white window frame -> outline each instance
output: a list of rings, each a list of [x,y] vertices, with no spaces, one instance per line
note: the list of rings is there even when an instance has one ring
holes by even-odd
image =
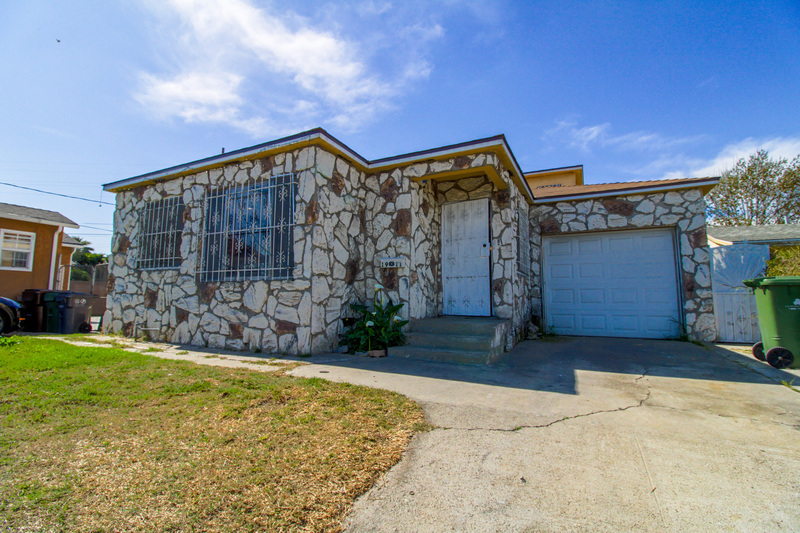
[[[0,262],[0,270],[20,271],[29,272],[33,270],[33,262],[35,250],[36,233],[16,230],[0,229],[0,261],[4,250],[3,245],[6,234],[25,235],[31,237],[31,243],[26,267],[19,267],[3,266]],[[19,252],[21,250],[13,249],[9,249],[7,250]]]

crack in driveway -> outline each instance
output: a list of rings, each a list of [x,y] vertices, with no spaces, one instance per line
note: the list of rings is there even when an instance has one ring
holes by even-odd
[[[652,392],[648,384],[645,397],[638,402],[630,405],[613,409],[596,410],[591,412],[568,416],[557,419],[544,424],[524,425],[516,426],[510,429],[502,428],[466,427],[458,427],[436,426],[435,429],[448,430],[478,431],[501,432],[513,433],[525,429],[538,429],[547,428],[566,421],[575,419],[588,417],[600,414],[619,412],[642,407],[650,399]],[[647,371],[633,381],[636,383],[647,376]]]

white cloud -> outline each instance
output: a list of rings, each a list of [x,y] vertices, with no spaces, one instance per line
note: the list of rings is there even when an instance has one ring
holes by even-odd
[[[356,129],[393,105],[413,80],[428,77],[431,65],[417,56],[405,57],[401,46],[397,53],[405,64],[392,75],[379,75],[378,68],[370,66],[370,56],[351,34],[346,37],[315,27],[308,19],[282,9],[279,16],[266,7],[257,7],[248,0],[169,0],[166,5],[154,6],[152,10],[171,26],[162,34],[171,35],[158,44],[166,49],[174,49],[175,59],[170,74],[143,73],[136,99],[160,117],[179,117],[187,121],[225,123],[244,130],[256,137],[283,134],[316,125],[331,124],[342,130]],[[444,30],[440,26],[414,24],[405,29],[417,40],[428,41],[442,36]],[[391,4],[369,2],[373,16],[391,9]]]
[[[732,168],[740,158],[746,158],[760,149],[766,149],[772,158],[782,157],[790,160],[800,155],[800,138],[794,137],[776,137],[763,139],[748,138],[726,146],[712,159],[698,162],[690,168],[684,176],[691,177],[720,176],[723,172]]]
[[[546,138],[552,141],[560,142],[590,153],[594,148],[613,149],[624,151],[661,151],[700,140],[703,136],[681,137],[673,138],[663,136],[657,133],[641,131],[632,132],[613,136],[611,124],[607,123],[580,127],[574,118],[569,118],[557,122],[555,127],[546,132]]]

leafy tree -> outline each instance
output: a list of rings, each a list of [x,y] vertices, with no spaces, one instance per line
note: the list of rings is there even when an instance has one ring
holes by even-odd
[[[90,242],[75,236],[74,239],[79,242],[83,246],[75,251],[72,257],[72,264],[94,266],[98,264],[107,262],[107,256],[94,252],[94,249],[90,246]],[[91,268],[86,268],[74,267],[70,269],[70,279],[78,281],[91,281]]]
[[[800,276],[800,247],[796,246],[789,246],[787,247],[780,247],[772,249],[772,258],[767,263],[767,276]]]
[[[800,156],[795,157],[791,162],[784,158],[771,159],[767,150],[762,149],[746,158],[740,159],[733,168],[724,172],[719,183],[706,197],[710,222],[714,225],[728,226],[739,225],[762,225],[800,222]]]
[[[78,237],[75,237],[76,242],[77,241],[84,246],[76,250],[72,257],[72,261],[76,264],[96,266],[98,264],[107,262],[107,256],[103,254],[95,253],[89,242]]]

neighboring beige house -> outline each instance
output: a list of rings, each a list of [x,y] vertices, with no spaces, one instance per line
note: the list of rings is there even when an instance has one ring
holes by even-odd
[[[493,317],[500,322],[505,349],[524,337],[531,319],[558,333],[677,338],[683,331],[691,338],[710,340],[715,337],[709,282],[703,196],[718,180],[708,179],[583,186],[582,167],[523,173],[503,135],[371,161],[365,159],[320,128],[271,142],[107,184],[104,188],[117,194],[110,280],[109,310],[103,320],[112,331],[132,334],[138,328],[171,342],[297,354],[335,350],[351,303],[370,301],[377,283],[386,288],[393,300],[404,303],[403,316],[414,321],[443,315]],[[631,278],[630,271],[646,274]]]
[[[66,228],[80,228],[76,223],[57,212],[30,207],[0,203],[0,295],[19,300],[25,289],[56,289],[59,265],[68,265],[75,250],[81,245],[64,233]]]

